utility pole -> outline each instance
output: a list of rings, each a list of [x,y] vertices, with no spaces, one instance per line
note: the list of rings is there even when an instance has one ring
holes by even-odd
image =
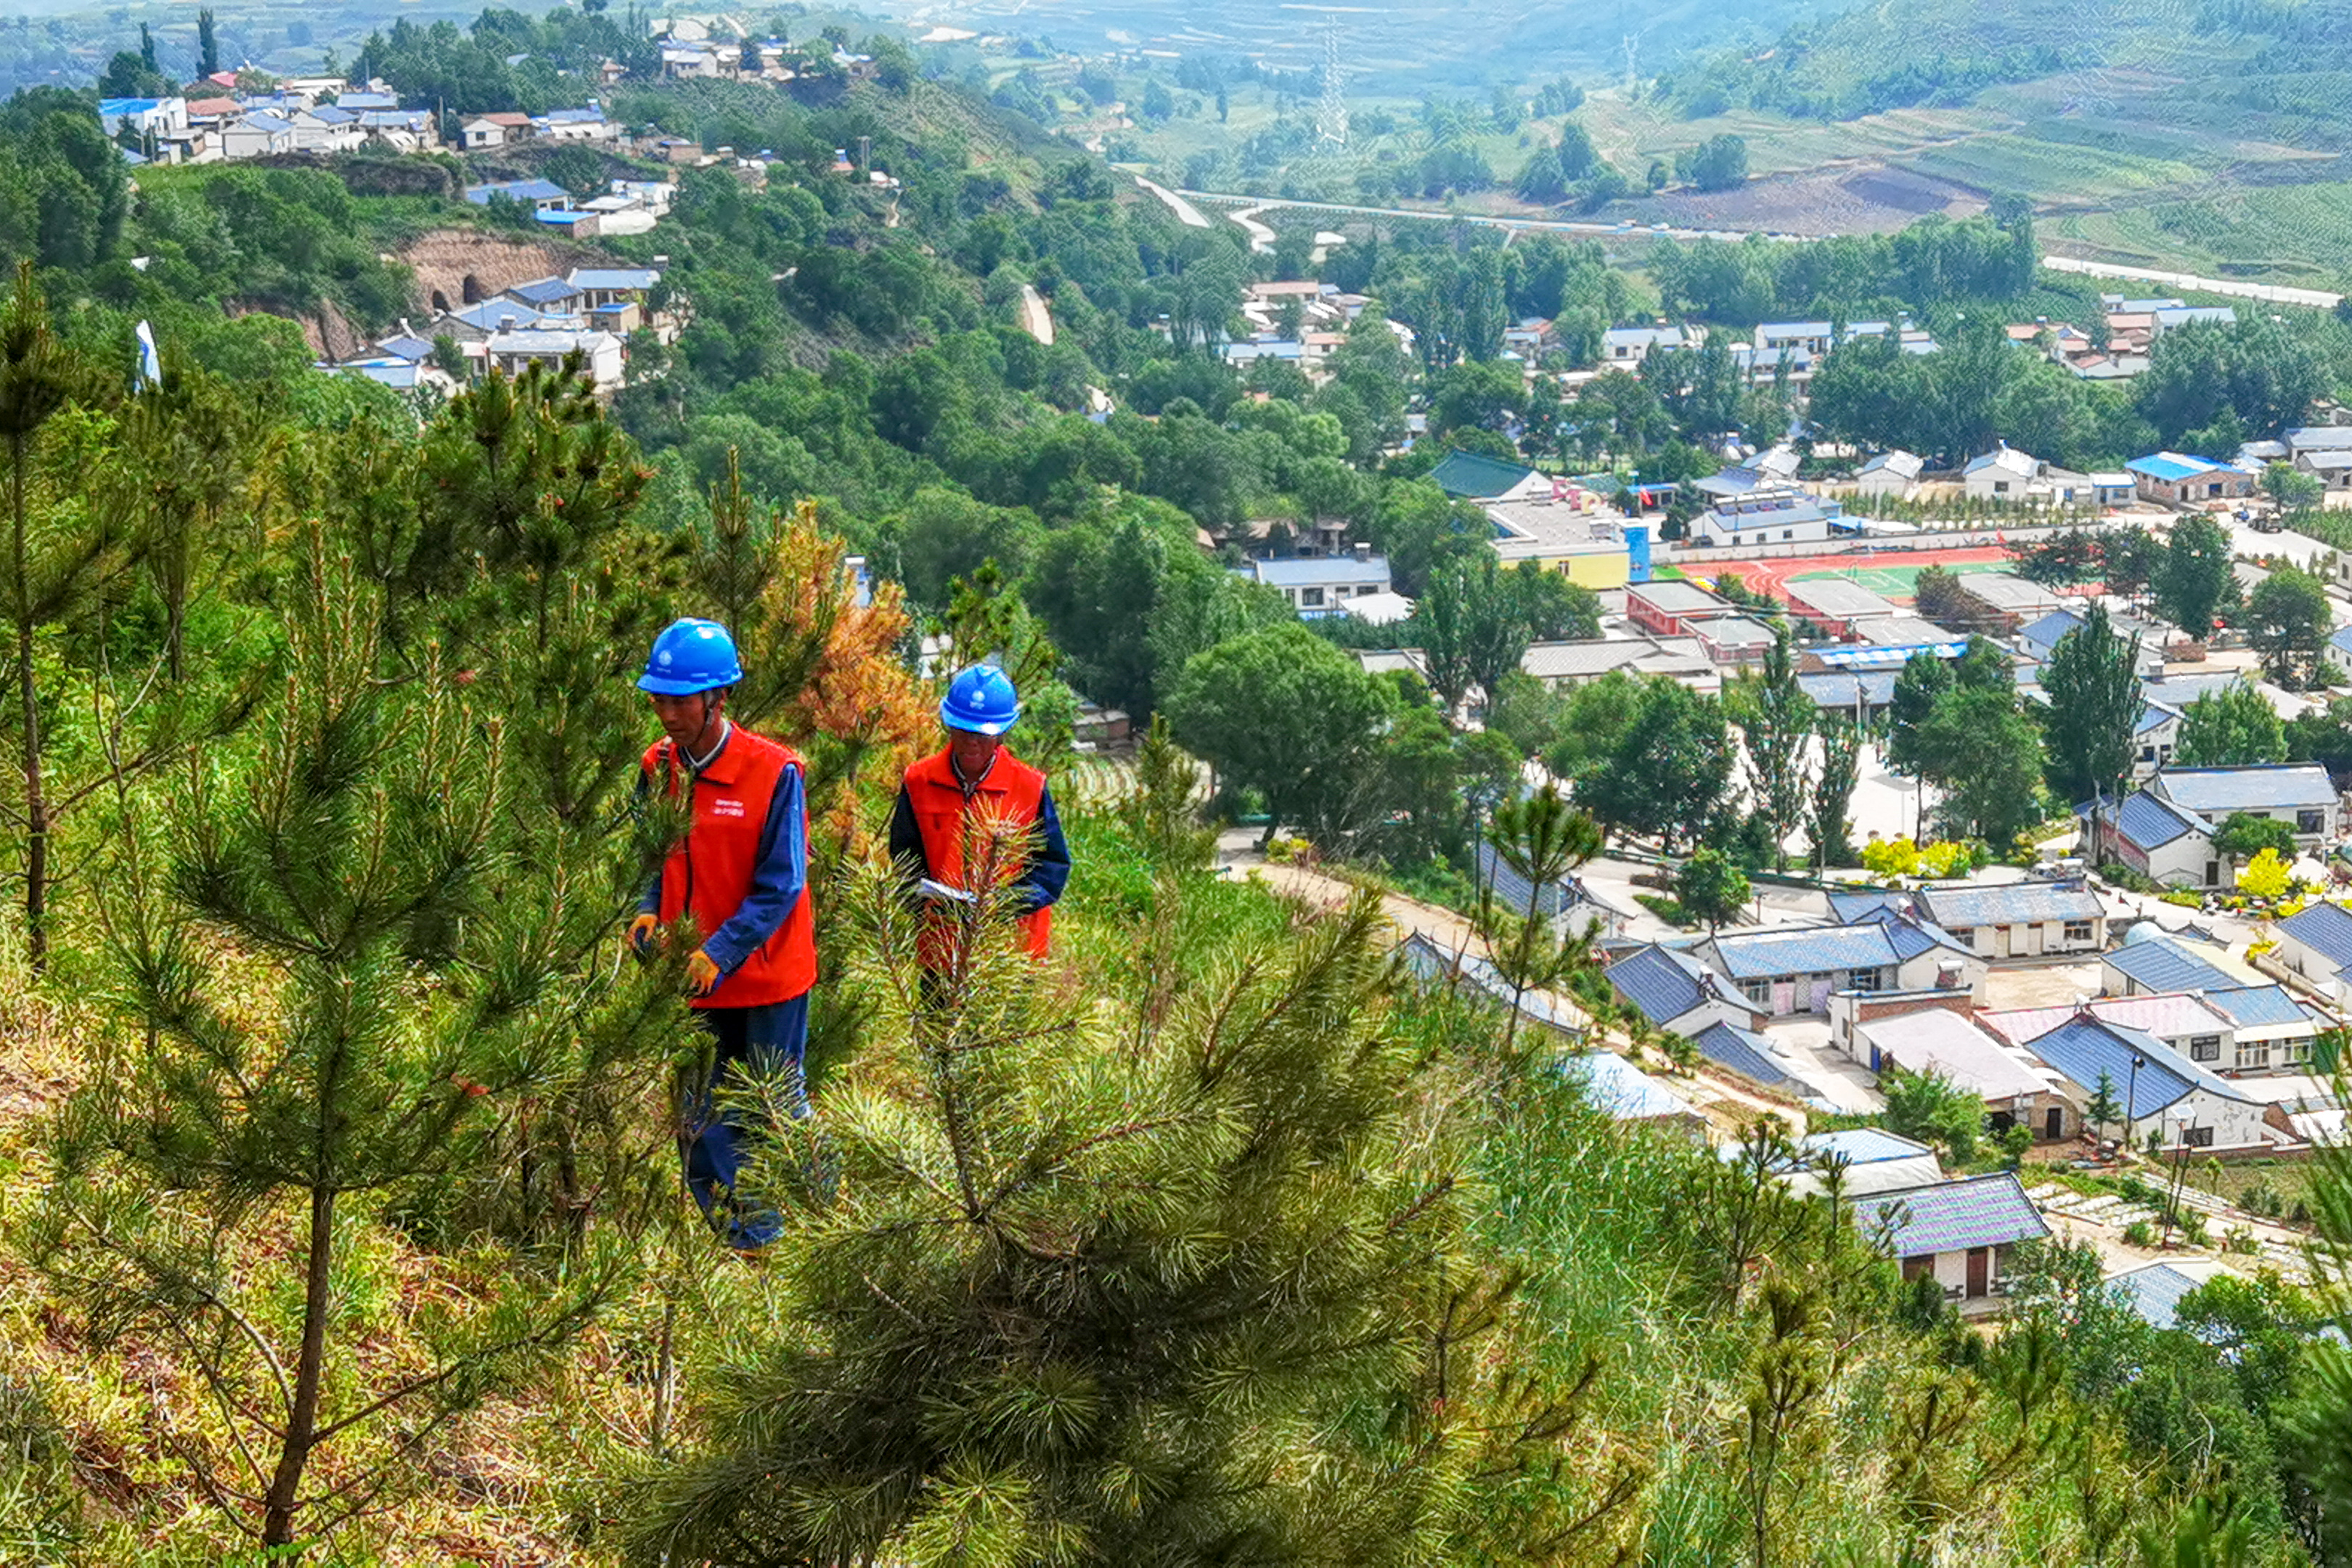
[[[1336,148],[1345,148],[1348,136],[1348,113],[1344,96],[1339,55],[1339,26],[1335,16],[1326,27],[1322,90],[1317,121],[1318,141]]]

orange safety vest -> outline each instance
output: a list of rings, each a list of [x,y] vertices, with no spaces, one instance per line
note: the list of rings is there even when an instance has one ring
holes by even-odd
[[[649,780],[659,777],[668,796],[677,798],[683,772],[692,800],[689,829],[664,862],[658,918],[666,926],[689,911],[706,939],[731,919],[751,891],[761,837],[785,768],[801,768],[805,790],[806,771],[798,754],[788,747],[736,725],[719,756],[699,774],[681,769],[667,739],[647,748],[642,764]],[[817,977],[811,897],[805,887],[774,932],[706,996],[692,1000],[694,1008],[752,1007],[787,1001],[808,993]]]
[[[948,749],[910,765],[903,782],[922,843],[928,876],[950,887],[963,888],[968,813],[984,822],[1012,824],[1024,830],[1033,830],[1040,819],[1046,779],[1041,772],[1019,761],[1007,750],[1000,749],[987,775],[967,793],[953,766]],[[1029,954],[1044,958],[1049,950],[1052,911],[1049,906],[1018,917]],[[999,882],[1013,881],[1025,867],[1026,857],[1010,856],[999,869]]]

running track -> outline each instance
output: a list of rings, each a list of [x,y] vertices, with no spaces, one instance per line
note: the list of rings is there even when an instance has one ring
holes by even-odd
[[[1901,550],[1856,553],[1740,560],[1735,558],[1711,559],[1696,552],[1680,554],[1674,563],[1687,575],[1711,577],[1726,571],[1738,575],[1749,589],[1784,598],[1785,585],[1790,578],[1822,573],[1868,572],[1874,568],[1913,569],[1932,565],[1949,568],[1974,567],[2007,563],[2011,558],[2008,550],[1997,544],[1913,552]],[[1885,596],[1908,600],[1908,595],[1889,595]]]

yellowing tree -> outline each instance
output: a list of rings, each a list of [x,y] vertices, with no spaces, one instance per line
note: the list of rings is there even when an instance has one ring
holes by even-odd
[[[2237,884],[2239,890],[2252,897],[2262,899],[2274,899],[2284,893],[2288,885],[2288,867],[2275,849],[2265,847],[2238,874]]]

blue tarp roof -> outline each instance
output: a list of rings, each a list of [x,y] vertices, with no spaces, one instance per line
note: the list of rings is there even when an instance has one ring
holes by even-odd
[[[2174,482],[2224,469],[2226,466],[2202,458],[2167,451],[2132,459],[2126,463],[2126,470],[2162,481]]]
[[[1853,1200],[1854,1217],[1866,1235],[1874,1235],[1883,1225],[1891,1225],[1887,1244],[1892,1257],[1906,1258],[2001,1246],[2046,1237],[2051,1233],[2012,1173],[2005,1173],[1872,1194]]]

